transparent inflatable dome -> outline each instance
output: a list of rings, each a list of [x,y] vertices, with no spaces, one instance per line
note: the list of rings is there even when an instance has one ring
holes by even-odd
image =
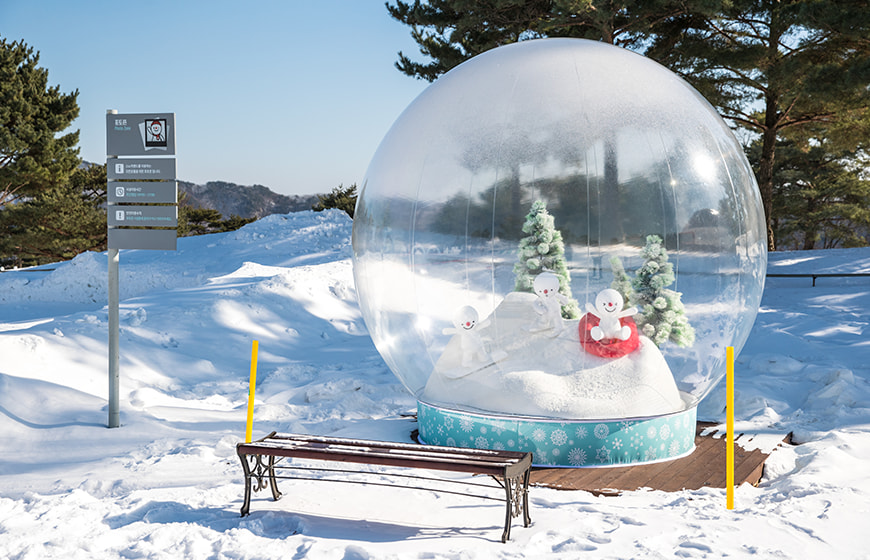
[[[611,45],[576,39],[545,39],[521,42],[491,50],[453,69],[426,89],[398,118],[375,153],[358,200],[353,227],[354,275],[362,312],[375,344],[391,369],[421,403],[461,412],[548,419],[649,418],[695,407],[725,373],[725,347],[742,348],[754,321],[762,293],[767,260],[763,212],[754,177],[739,143],[711,105],[679,77],[651,60]],[[618,324],[603,317],[614,288],[620,295]]]

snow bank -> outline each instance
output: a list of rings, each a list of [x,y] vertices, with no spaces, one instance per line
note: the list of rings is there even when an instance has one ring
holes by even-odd
[[[578,320],[566,321],[556,337],[554,330],[540,331],[530,330],[538,316],[533,307],[538,298],[535,294],[512,292],[499,305],[485,325],[475,329],[481,338],[502,354],[497,356],[487,355],[487,361],[463,367],[462,334],[455,334],[437,362],[423,393],[426,401],[508,414],[570,419],[629,418],[669,414],[683,409],[684,405],[670,370],[658,348],[645,336],[637,350],[617,359],[596,357],[581,348]],[[547,372],[540,369],[543,359],[547,362]]]

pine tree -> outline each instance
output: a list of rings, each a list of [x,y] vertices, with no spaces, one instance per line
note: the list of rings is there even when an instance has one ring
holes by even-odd
[[[236,230],[249,223],[256,221],[256,218],[243,218],[234,214],[225,219],[219,210],[210,208],[192,207],[186,201],[183,195],[178,211],[178,222],[177,233],[178,237],[185,237],[232,231]]]
[[[78,115],[79,109],[76,102],[78,91],[62,95],[58,86],[48,87],[48,71],[37,66],[40,56],[23,42],[8,42],[0,37],[0,210],[14,202],[32,197],[47,189],[64,185],[79,163],[77,143],[78,131],[62,134]]]
[[[775,162],[780,140],[787,131],[824,126],[824,136],[855,148],[870,137],[870,91],[870,11],[865,0],[822,2],[815,0],[734,0],[730,2],[712,2],[705,11],[702,2],[693,3],[694,12],[653,26],[655,39],[646,54],[685,77],[724,117],[759,138],[760,150],[755,169],[767,222],[769,250],[775,250],[774,209],[780,203],[775,198]]]
[[[652,0],[617,1],[607,0],[555,0],[541,1],[497,0],[437,0],[405,2],[399,0],[386,6],[392,17],[412,28],[412,36],[429,62],[417,63],[400,53],[396,66],[407,75],[431,81],[467,59],[497,46],[538,37],[576,37],[601,41],[639,51],[685,77],[729,121],[761,139],[761,150],[755,169],[767,221],[769,250],[775,249],[774,208],[780,204],[775,189],[775,163],[778,142],[787,129],[824,125],[827,140],[837,139],[845,149],[856,150],[870,138],[870,40],[870,14],[866,0],[819,1],[815,0],[688,0],[684,1]],[[621,196],[606,172],[617,157],[605,144],[605,192],[613,195],[604,204]]]
[[[870,240],[870,178],[861,171],[868,168],[870,155],[841,150],[828,139],[813,137],[796,137],[788,133],[778,144],[775,171],[774,193],[778,202],[774,208],[774,230],[780,249],[805,249],[866,246]],[[761,143],[755,142],[751,155],[756,156]]]
[[[634,292],[631,279],[624,269],[623,263],[619,257],[613,256],[610,261],[613,278],[611,288],[619,292],[623,299],[627,303],[633,301],[634,296]]]
[[[684,13],[686,2],[675,0],[477,0],[435,0],[407,2],[396,0],[395,6],[388,2],[386,6],[391,17],[411,27],[411,35],[420,48],[420,52],[432,60],[424,63],[415,62],[400,52],[396,67],[407,75],[431,81],[464,61],[495,47],[524,40],[545,37],[570,37],[591,39],[641,51],[648,43],[652,24],[667,21]]]
[[[646,237],[646,244],[641,252],[645,260],[632,283],[635,294],[632,303],[640,307],[641,311],[635,318],[640,331],[659,347],[669,340],[682,347],[687,347],[693,344],[695,335],[694,330],[688,322],[681,299],[681,293],[666,288],[676,281],[672,265],[668,260],[668,255],[659,236],[651,235]]]
[[[564,255],[564,244],[561,233],[555,228],[554,219],[548,212],[543,201],[539,200],[534,202],[522,228],[526,236],[520,240],[518,250],[518,262],[514,265],[515,283],[515,291],[532,292],[535,277],[543,271],[550,271],[559,278],[559,292],[571,301],[562,307],[562,316],[567,319],[577,318],[579,314],[579,306],[572,296],[570,286],[570,278]]]
[[[410,76],[432,81],[455,66],[489,49],[525,38],[533,37],[533,27],[549,10],[550,0],[482,0],[471,2],[464,0],[433,0],[423,3],[418,0],[412,3],[396,0],[396,5],[386,4],[387,10],[393,18],[411,27],[411,35],[420,47],[420,51],[431,58],[431,62],[423,63],[414,62],[400,51],[396,67],[402,72]]]
[[[358,196],[357,193],[357,186],[355,183],[346,188],[341,184],[326,195],[317,195],[319,200],[312,208],[312,210],[319,212],[329,208],[336,208],[345,211],[352,219],[354,216],[355,207]]]
[[[77,169],[65,184],[44,190],[16,203],[7,205],[0,214],[0,264],[7,266],[28,266],[69,259],[84,251],[101,251],[106,249],[107,235],[105,203],[106,176],[105,165],[95,165]]]

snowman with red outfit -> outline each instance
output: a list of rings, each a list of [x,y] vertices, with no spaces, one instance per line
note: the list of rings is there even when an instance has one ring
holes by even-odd
[[[598,293],[594,307],[590,302],[586,303],[587,311],[599,319],[599,324],[590,329],[590,335],[596,342],[605,339],[618,339],[623,341],[628,340],[631,335],[630,327],[622,325],[621,319],[632,316],[638,313],[638,309],[633,307],[623,310],[624,302],[619,292],[613,289],[606,289]]]
[[[597,356],[614,358],[625,355],[637,349],[639,345],[639,339],[636,325],[631,317],[639,312],[635,306],[623,310],[624,301],[620,293],[613,289],[604,289],[597,295],[595,306],[588,302],[586,303],[587,314],[580,320],[580,340],[584,350]]]

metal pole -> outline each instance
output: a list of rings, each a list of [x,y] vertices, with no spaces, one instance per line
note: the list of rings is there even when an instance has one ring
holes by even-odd
[[[108,280],[109,316],[108,322],[109,334],[109,397],[108,428],[116,428],[120,426],[119,394],[119,250],[110,248],[108,252]]]
[[[734,347],[729,345],[726,349],[726,408],[727,410],[726,421],[726,507],[729,511],[734,509],[734,480],[735,476],[734,472],[735,468],[734,457]]]
[[[253,417],[256,380],[258,345],[258,340],[252,340],[252,350],[249,385],[249,392],[247,414],[246,435],[245,442],[249,444],[252,440]]]
[[[108,255],[108,345],[109,394],[108,403],[108,428],[115,428],[120,427],[119,393],[119,248],[108,248]],[[107,114],[117,114],[117,110],[108,110]],[[111,211],[111,207],[107,207],[107,211]]]

